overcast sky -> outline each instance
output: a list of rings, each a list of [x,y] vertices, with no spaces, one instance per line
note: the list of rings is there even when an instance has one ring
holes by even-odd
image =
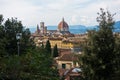
[[[58,23],[62,20],[63,16],[65,20],[69,25],[86,25],[86,26],[90,25],[95,25],[98,23],[96,22],[97,12],[101,11],[100,10],[100,8],[108,9],[111,13],[116,13],[116,16],[115,14],[114,18],[116,21],[120,20],[120,0],[0,0],[0,14],[4,14],[3,15],[5,19],[13,17],[15,17],[19,18],[17,19],[22,21],[23,25],[28,27],[31,26],[35,26],[41,22],[42,21],[44,21],[46,26],[49,25],[58,25]]]

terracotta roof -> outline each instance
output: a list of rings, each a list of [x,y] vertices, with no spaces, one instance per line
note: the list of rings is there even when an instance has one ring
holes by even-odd
[[[47,38],[50,40],[62,40],[64,38]]]
[[[31,36],[34,37],[41,37],[43,35],[39,34],[38,35],[35,31],[35,33],[32,33]]]
[[[59,49],[60,56],[61,56],[65,54],[71,54],[71,49]]]
[[[59,69],[59,75],[62,76],[64,75],[66,79],[67,80],[69,80],[68,77],[73,76],[75,77],[76,76],[80,77],[81,75],[82,74],[78,72],[74,72],[72,71],[76,68],[70,68],[72,69],[67,70],[69,69]]]
[[[76,68],[71,68],[69,71],[65,72],[67,74],[64,74],[65,78],[65,79],[69,80],[69,77],[78,77],[79,80],[81,80],[80,77],[81,77],[81,73],[77,72],[72,72],[73,69],[74,69]]]
[[[69,40],[64,40],[61,42],[65,43],[69,43],[78,44],[80,43],[80,41],[74,40],[75,41]]]
[[[63,76],[66,71],[68,71],[68,69],[59,69],[59,75],[62,76]]]
[[[71,51],[71,49],[59,49],[60,52],[66,52]]]
[[[56,60],[63,61],[74,61],[78,60],[77,56],[76,56],[72,53],[68,54],[64,54]]]
[[[52,32],[57,32],[57,30],[48,30],[46,31],[51,32],[54,33]]]

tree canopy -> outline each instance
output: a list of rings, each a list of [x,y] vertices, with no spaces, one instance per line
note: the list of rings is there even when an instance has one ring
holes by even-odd
[[[5,22],[4,24],[3,21],[3,17],[4,16],[0,15],[0,38],[1,36],[0,41],[0,45],[1,43],[0,48],[1,54],[4,55],[2,54],[8,55],[12,55],[17,53],[17,43],[16,34],[18,33],[22,33],[22,37],[20,41],[20,54],[21,54],[25,53],[27,49],[31,47],[32,44],[33,46],[32,40],[30,38],[31,33],[30,33],[29,29],[24,27],[21,22],[22,21],[18,21],[17,18],[13,18],[9,19],[9,17]]]
[[[45,46],[45,50],[48,51],[46,52],[51,54],[51,45],[48,39]]]
[[[48,52],[51,53],[51,47],[49,41],[48,44],[45,46],[49,46],[44,49],[44,46],[40,47],[35,47],[33,42],[31,38],[30,39],[31,34],[28,28],[27,30],[22,24],[20,20],[19,22],[16,17],[15,19],[13,18],[9,19],[9,17],[3,24],[3,17],[4,16],[0,15],[0,80],[59,80],[58,71],[56,68],[53,68],[53,59],[50,54],[49,56],[48,53]],[[17,44],[18,40],[16,38],[16,34],[18,33],[22,33],[22,38],[18,41],[20,41],[20,56],[15,54],[17,54]]]
[[[53,49],[53,57],[58,57],[58,51],[57,44],[56,44]]]
[[[40,47],[38,50],[37,48],[35,49],[33,51],[33,49],[29,51],[25,54],[20,56],[16,55],[10,56],[11,57],[6,57],[1,59],[0,70],[0,79],[3,80],[27,80],[25,79],[30,80],[59,80],[58,70],[56,68],[52,68],[52,61],[53,61],[51,57],[47,54],[45,50],[42,49],[41,51]]]
[[[113,34],[113,28],[114,22],[113,18],[114,14],[113,16],[109,11],[103,11],[105,10],[101,8],[100,11],[102,12],[98,13],[99,16],[97,17],[97,21],[99,24],[99,29],[98,31],[92,30],[94,31],[89,31],[88,34],[88,41],[86,45],[84,46],[83,50],[82,59],[83,69],[84,75],[87,80],[110,80],[112,75],[113,75],[115,71],[114,68],[115,54],[114,49],[115,51],[115,38]]]

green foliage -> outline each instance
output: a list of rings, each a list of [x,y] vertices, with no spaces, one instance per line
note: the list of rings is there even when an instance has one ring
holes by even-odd
[[[20,51],[21,54],[25,52],[26,51],[26,47],[27,49],[29,45],[30,33],[29,29],[24,29],[23,25],[22,25],[21,21],[17,21],[17,19],[15,19],[11,18],[13,19],[8,19],[5,23],[5,32],[6,30],[5,34],[7,34],[5,36],[7,39],[6,49],[7,53],[12,54],[13,52],[17,53],[17,47],[16,42],[17,44],[16,35],[16,34],[20,32],[21,34],[22,32],[22,39],[20,41],[20,49],[21,53]]]
[[[119,50],[120,46],[120,38],[119,34],[116,34],[115,43],[115,48],[114,53],[115,51],[115,58],[116,56],[115,61],[114,67],[115,66],[116,75],[119,75],[116,77],[120,76],[119,73],[120,75],[120,48]],[[119,78],[120,80],[120,77]],[[116,80],[117,80],[117,79],[116,78]]]
[[[0,26],[2,24],[3,20],[3,15],[0,14]]]
[[[22,33],[22,38],[20,40],[20,54],[26,53],[26,52],[28,49],[33,47],[33,42],[30,38],[31,34],[29,30],[30,29],[25,29],[22,24],[20,20],[19,22],[16,17],[15,19],[13,18],[9,19],[9,18],[4,22],[6,23],[2,23],[3,21],[3,17],[4,16],[0,15],[0,50],[1,54],[0,56],[7,55],[12,55],[16,53],[17,53],[17,43],[16,34],[18,33]]]
[[[42,48],[44,48],[44,45],[42,41],[41,49]]]
[[[45,51],[46,49],[47,53],[51,53],[51,45],[48,39],[45,46]]]
[[[36,50],[29,50],[29,52],[28,53],[21,56],[18,56],[14,55],[4,58],[1,59],[0,70],[0,79],[7,80],[5,79],[10,80],[27,80],[25,79],[30,80],[59,80],[58,71],[57,69],[52,68],[52,58],[48,55],[47,54],[46,52],[45,54],[45,50],[41,49],[43,50],[39,49],[34,49]]]
[[[31,34],[29,30],[30,29],[25,29],[22,24],[20,20],[19,22],[16,18],[14,20],[13,18],[9,19],[6,20],[4,24],[3,21],[3,17],[4,16],[0,15],[0,80],[59,80],[58,75],[58,70],[56,68],[52,68],[53,60],[51,57],[51,55],[52,54],[48,55],[48,52],[51,53],[51,47],[49,41],[47,43],[45,49],[43,48],[44,46],[40,48],[35,48],[35,46],[32,39],[30,39]],[[20,40],[20,54],[23,54],[20,56],[16,55],[17,53],[17,45],[16,34],[18,33],[22,33],[22,38]]]
[[[20,63],[19,59],[20,61],[20,57],[16,56],[8,56],[10,57],[5,57],[1,58],[0,71],[0,79],[2,80],[6,79],[4,80],[9,79],[15,80],[19,78],[20,72],[20,67],[21,67]]]
[[[0,15],[0,57],[3,57],[4,56],[6,51],[5,50],[6,38],[4,37],[5,35],[4,27],[2,23],[3,23],[3,17],[4,16]]]
[[[99,24],[99,30],[97,31],[89,31],[88,34],[88,41],[86,45],[84,46],[82,59],[83,69],[84,75],[87,80],[110,80],[112,73],[113,75],[115,71],[114,70],[114,64],[115,56],[114,52],[115,46],[115,39],[113,35],[113,32],[112,31],[114,22],[113,19],[113,15],[111,15],[109,11],[105,12],[103,9],[99,9],[101,10],[101,13],[98,13],[99,17],[97,17],[97,20]]]
[[[53,57],[58,57],[58,51],[57,44],[56,44],[53,49]]]

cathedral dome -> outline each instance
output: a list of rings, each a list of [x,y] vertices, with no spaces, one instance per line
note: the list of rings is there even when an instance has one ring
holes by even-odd
[[[64,21],[64,17],[62,20],[58,25],[58,30],[61,31],[69,31],[69,27],[68,24]]]

